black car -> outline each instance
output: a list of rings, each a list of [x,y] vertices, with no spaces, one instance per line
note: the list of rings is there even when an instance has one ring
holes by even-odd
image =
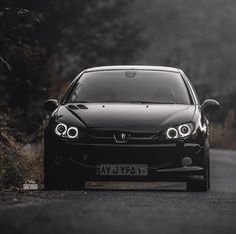
[[[45,189],[74,189],[83,187],[85,181],[97,180],[104,181],[187,181],[187,191],[207,191],[210,187],[209,131],[206,113],[218,108],[219,104],[216,100],[207,100],[200,104],[196,93],[184,72],[176,68],[152,66],[107,66],[86,69],[73,80],[60,103],[53,99],[46,101],[44,105],[45,109],[50,112],[50,119],[45,131],[44,172]]]

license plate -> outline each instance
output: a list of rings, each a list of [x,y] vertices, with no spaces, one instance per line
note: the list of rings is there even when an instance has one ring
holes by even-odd
[[[98,175],[102,175],[121,176],[147,176],[148,174],[148,166],[145,164],[137,164],[139,165],[131,164],[103,164],[97,166],[96,174]]]

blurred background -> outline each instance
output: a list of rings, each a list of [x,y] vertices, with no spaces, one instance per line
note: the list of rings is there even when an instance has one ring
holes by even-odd
[[[34,0],[0,0],[0,188],[8,189],[20,187],[26,179],[32,179],[41,184],[43,180],[42,169],[43,130],[45,125],[45,114],[42,107],[43,102],[48,98],[60,98],[68,85],[79,72],[88,67],[94,66],[120,64],[139,64],[173,66],[183,69],[194,85],[202,101],[208,98],[215,98],[222,104],[219,111],[210,116],[211,124],[211,146],[219,148],[236,149],[236,126],[235,122],[236,98],[236,4],[236,0],[178,0],[177,4],[175,0],[59,0],[38,1]]]

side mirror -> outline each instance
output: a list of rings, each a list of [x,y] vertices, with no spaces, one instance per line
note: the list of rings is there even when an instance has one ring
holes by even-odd
[[[219,107],[220,105],[218,101],[212,99],[208,99],[206,100],[202,103],[201,107],[205,113],[213,111],[216,111]]]
[[[53,112],[59,105],[57,100],[55,99],[50,99],[45,102],[44,103],[44,109],[49,112]]]

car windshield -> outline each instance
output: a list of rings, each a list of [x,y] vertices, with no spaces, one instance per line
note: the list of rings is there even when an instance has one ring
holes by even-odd
[[[75,86],[67,99],[67,102],[100,102],[105,103],[109,102],[114,103],[118,102],[137,103],[147,103],[170,104],[191,104],[191,102],[186,85],[180,74],[176,72],[158,71],[128,70],[127,71],[121,70],[113,70],[111,71],[101,71],[84,73]]]

